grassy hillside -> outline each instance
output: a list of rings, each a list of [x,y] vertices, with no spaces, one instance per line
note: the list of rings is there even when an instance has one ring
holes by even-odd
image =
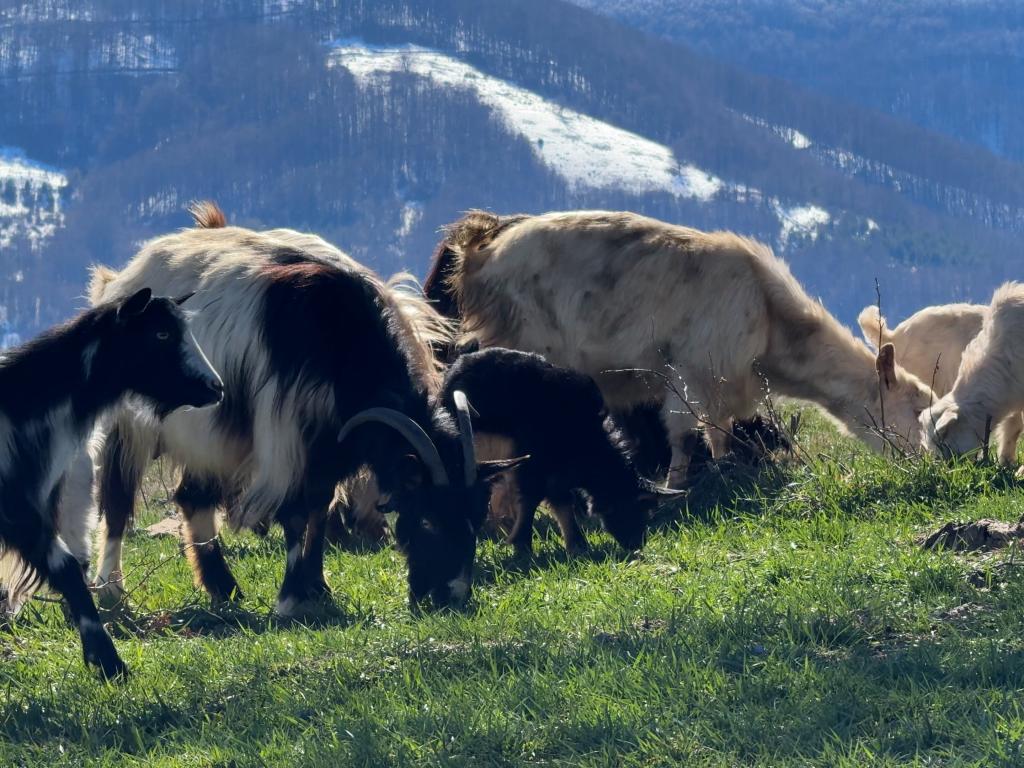
[[[543,528],[533,563],[516,563],[507,547],[492,541],[481,546],[473,611],[413,618],[406,607],[403,565],[394,551],[332,552],[327,563],[338,606],[311,625],[278,626],[268,617],[284,561],[279,537],[227,536],[229,558],[247,594],[243,611],[209,613],[174,540],[138,534],[129,541],[127,572],[137,616],[120,627],[118,645],[135,674],[124,686],[102,686],[81,664],[78,642],[55,605],[36,602],[17,625],[0,635],[0,765],[586,765],[1016,765],[1024,763],[1024,588],[1010,549],[983,555],[924,551],[916,537],[953,518],[1019,518],[1024,504],[1011,476],[988,467],[892,462],[866,454],[815,417],[802,433],[804,456],[755,476],[733,471],[725,484],[710,476],[694,493],[689,509],[664,514],[640,559],[623,560],[608,537],[593,531],[594,557],[566,562],[554,526]],[[164,515],[163,489],[154,484],[144,525]]]

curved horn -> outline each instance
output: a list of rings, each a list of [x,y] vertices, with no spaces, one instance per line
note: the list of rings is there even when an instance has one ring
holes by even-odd
[[[343,442],[354,429],[366,423],[377,422],[390,427],[400,433],[412,446],[428,470],[435,486],[449,486],[448,476],[438,451],[431,439],[422,427],[407,415],[396,410],[383,407],[373,407],[357,413],[346,422],[338,434],[338,443]]]
[[[655,491],[655,495],[660,498],[667,501],[684,497],[689,494],[687,490],[673,489],[663,488],[659,486],[656,486]]]
[[[193,291],[180,296],[173,299],[173,300],[176,305],[181,306],[197,292]]]
[[[471,416],[471,407],[464,392],[456,389],[453,393],[460,439],[463,451],[464,467],[464,477],[466,487],[470,487],[476,483],[477,473]]]

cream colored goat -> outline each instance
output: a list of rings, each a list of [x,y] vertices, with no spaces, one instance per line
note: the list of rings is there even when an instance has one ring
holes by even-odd
[[[989,425],[999,425],[999,457],[1005,463],[1011,463],[1015,458],[1017,440],[1024,426],[1020,414],[1024,407],[1024,284],[1009,282],[997,289],[985,314],[980,332],[969,342],[964,350],[955,382],[950,390],[921,416],[923,437],[922,444],[926,449],[951,455],[969,454],[983,445]]]
[[[596,378],[611,408],[628,408],[643,402],[661,402],[672,448],[671,485],[683,484],[689,460],[686,438],[703,418],[725,429],[708,430],[714,457],[727,451],[727,431],[734,418],[751,418],[761,398],[764,378],[774,393],[816,403],[854,434],[879,450],[887,440],[878,433],[883,426],[889,440],[896,434],[916,445],[920,440],[919,415],[934,398],[923,381],[896,364],[892,347],[885,344],[877,357],[803,290],[785,265],[767,246],[728,232],[706,233],[633,214],[594,211],[506,217],[475,211],[451,226],[438,254],[451,263],[434,265],[457,298],[466,341],[538,352],[557,364],[585,372]],[[670,375],[686,402],[666,390],[658,376],[645,375],[642,370]]]
[[[965,348],[979,333],[989,309],[987,305],[957,303],[927,307],[915,313],[891,330],[875,305],[865,308],[857,319],[868,342],[876,346],[887,343],[893,344],[904,367],[932,386],[937,397],[942,397],[953,388]],[[1015,412],[995,425],[994,435],[1000,462],[1006,465],[1015,465],[1019,437],[1024,429],[1024,414]]]

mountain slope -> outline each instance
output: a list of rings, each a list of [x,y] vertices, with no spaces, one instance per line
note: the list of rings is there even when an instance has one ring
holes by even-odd
[[[143,239],[184,224],[183,207],[193,197],[214,197],[237,223],[314,230],[384,272],[407,266],[422,274],[441,226],[472,206],[516,212],[581,207],[628,208],[703,228],[733,228],[765,239],[785,254],[802,280],[847,321],[874,296],[874,277],[881,277],[889,313],[898,315],[929,301],[983,297],[1024,259],[1024,175],[1020,166],[880,114],[839,104],[771,79],[744,73],[675,44],[655,39],[567,3],[523,0],[483,7],[467,0],[387,0],[371,3],[220,0],[189,7],[163,0],[47,1],[0,15],[0,101],[0,144],[21,147],[32,160],[59,168],[68,181],[58,192],[62,224],[41,246],[16,241],[1,255],[8,326],[24,334],[65,315],[80,297],[88,262],[123,263]]]
[[[974,0],[952,3],[942,0],[905,0],[883,3],[876,0],[759,0],[739,2],[732,0],[575,0],[578,4],[666,38],[685,43],[745,69],[780,77],[835,97],[894,114],[931,129],[973,143],[1020,162],[1024,161],[1024,102],[1021,98],[1021,84],[1024,80],[1024,6],[1014,0]]]

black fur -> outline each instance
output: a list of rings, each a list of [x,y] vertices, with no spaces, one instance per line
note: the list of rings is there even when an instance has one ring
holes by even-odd
[[[233,599],[241,600],[243,595],[228,567],[224,558],[219,537],[214,537],[208,541],[195,541],[191,539],[187,524],[184,528],[187,538],[184,544],[188,558],[193,564],[193,570],[200,578],[201,584],[216,602],[225,602]],[[199,477],[185,471],[174,494],[174,500],[179,505],[186,522],[198,513],[212,513],[225,501],[221,485],[217,481]]]
[[[614,417],[616,423],[629,438],[633,447],[633,458],[638,471],[647,478],[662,478],[668,473],[671,463],[671,451],[667,434],[661,414],[661,405],[652,403],[639,405],[628,411],[615,412]]]
[[[655,487],[635,471],[625,445],[610,423],[599,388],[589,376],[552,365],[539,355],[496,348],[461,356],[449,371],[438,399],[448,410],[454,409],[453,391],[462,390],[479,416],[473,416],[474,432],[496,434],[512,439],[518,452],[531,458],[516,471],[522,503],[519,518],[510,537],[520,551],[529,551],[531,544],[533,511],[546,498],[558,517],[568,549],[584,549],[587,543],[572,517],[574,489],[584,489],[608,531],[628,550],[641,547],[649,513],[657,502]]]
[[[383,493],[391,493],[393,505],[400,515],[397,539],[408,560],[410,595],[417,602],[430,595],[437,603],[449,602],[448,582],[472,567],[476,530],[486,511],[486,488],[463,488],[463,452],[452,420],[432,414],[424,383],[416,378],[407,343],[395,321],[397,310],[375,282],[358,272],[312,259],[269,269],[261,330],[275,375],[285,387],[301,380],[312,386],[327,384],[334,392],[337,422],[302,425],[311,446],[302,493],[287,502],[278,514],[289,548],[302,542],[302,531],[313,510],[326,510],[336,484],[367,464],[373,468]],[[340,427],[353,415],[375,405],[401,411],[423,427],[437,447],[452,484],[436,488],[417,461],[402,461],[413,449],[395,430],[381,424],[368,424],[355,430],[341,446],[335,441]],[[286,578],[281,598],[305,599],[305,585],[317,589],[316,577],[322,578],[312,561],[320,558],[323,546],[305,546],[305,578]],[[338,329],[333,332],[314,332],[309,329]]]
[[[448,285],[448,281],[454,272],[456,257],[446,238],[437,247],[431,259],[431,265],[423,286],[424,295],[432,302],[434,307],[442,316],[452,319],[459,319],[459,309],[456,301]]]
[[[221,384],[212,369],[202,371],[186,364],[181,354],[188,331],[181,310],[169,299],[153,299],[147,288],[126,299],[95,308],[10,353],[0,363],[0,411],[6,419],[0,429],[10,448],[0,468],[0,543],[18,555],[38,581],[46,581],[67,600],[71,616],[80,633],[85,661],[97,665],[107,678],[126,671],[99,619],[80,565],[59,541],[55,526],[59,481],[48,488],[49,479],[66,471],[68,466],[50,466],[55,462],[68,462],[82,445],[99,414],[127,394],[138,395],[163,414],[184,405],[205,406],[220,400]]]
[[[666,430],[661,415],[661,407],[655,404],[643,404],[629,411],[614,414],[615,422],[628,437],[632,446],[632,456],[639,472],[644,476],[654,479],[663,478],[668,472],[671,462],[671,451]],[[756,465],[774,452],[791,448],[789,441],[781,430],[769,420],[759,414],[749,419],[734,421],[730,446],[734,460],[744,464]],[[695,434],[689,453],[691,457],[688,472],[688,480],[693,483],[712,460],[710,450],[706,442]]]

